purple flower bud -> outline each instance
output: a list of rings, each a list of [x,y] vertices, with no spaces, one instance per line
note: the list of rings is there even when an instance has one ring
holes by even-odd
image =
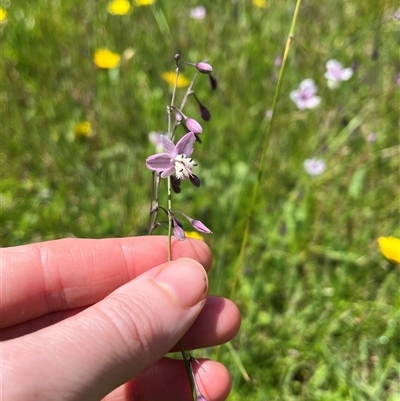
[[[185,239],[185,235],[184,231],[182,227],[182,223],[175,217],[172,217],[173,227],[174,236],[180,241],[182,241]]]
[[[195,120],[191,118],[186,118],[185,122],[187,129],[195,134],[200,134],[204,131],[203,130],[200,124]]]
[[[183,118],[182,114],[180,112],[176,112],[175,117],[176,121],[181,122]]]
[[[210,111],[204,106],[201,103],[200,105],[200,113],[203,120],[208,122],[209,120],[210,122],[211,116]]]
[[[209,228],[204,225],[201,221],[193,219],[192,219],[190,220],[189,220],[191,224],[197,231],[208,234],[211,234],[212,232]]]
[[[214,90],[216,90],[218,86],[217,80],[210,74],[209,75],[209,79],[211,88]]]
[[[200,187],[200,180],[196,175],[192,174],[189,178],[192,184],[196,187]]]
[[[208,63],[204,62],[200,62],[196,64],[196,67],[199,72],[203,74],[208,74],[212,72],[213,70],[212,66]]]
[[[171,177],[171,182],[172,188],[175,193],[179,193],[181,192],[180,183],[181,185],[181,180],[176,177],[173,174]]]

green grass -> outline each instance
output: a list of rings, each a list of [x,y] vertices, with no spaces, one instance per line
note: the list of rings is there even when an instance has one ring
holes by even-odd
[[[182,194],[174,198],[174,208],[202,220],[215,234],[207,239],[216,259],[211,276],[212,292],[227,296],[230,292],[267,125],[264,112],[271,108],[279,69],[273,65],[277,55],[282,55],[296,1],[271,1],[266,9],[256,9],[251,2],[204,1],[208,13],[204,22],[188,19],[188,11],[196,2],[157,1],[154,6],[137,8],[130,16],[107,16],[106,1],[59,1],[31,0],[24,5],[2,1],[8,13],[7,23],[0,25],[1,44],[1,245],[8,246],[69,236],[96,238],[145,234],[148,214],[150,174],[143,162],[154,150],[147,137],[149,130],[166,131],[165,110],[170,90],[159,74],[174,68],[174,53],[189,61],[211,60],[220,87],[215,93],[209,89],[206,77],[200,76],[195,92],[212,113],[212,121],[204,124],[203,145],[195,147],[202,187],[198,190],[184,183]],[[241,400],[395,400],[400,391],[399,268],[390,266],[379,253],[376,240],[378,236],[399,235],[399,111],[400,89],[395,83],[400,67],[398,50],[400,23],[391,18],[399,5],[394,1],[343,0],[318,2],[302,1],[277,110],[241,274],[234,299],[243,313],[242,331],[228,347],[196,354],[220,358],[230,369],[233,379],[232,401]],[[299,111],[288,95],[304,78],[314,78],[323,101],[316,109]],[[326,61],[334,57],[349,67],[354,60],[359,64],[354,76],[334,91],[328,90],[324,76]],[[134,57],[113,71],[98,70],[92,62],[94,50],[103,46],[122,54],[126,48],[134,48]],[[327,161],[327,171],[313,179],[303,171],[303,161],[315,155]],[[94,136],[77,140],[73,131],[76,122],[90,121]],[[190,101],[185,109],[187,114],[198,118],[196,104]],[[377,135],[374,145],[365,140],[371,131]],[[249,383],[242,376],[240,362],[250,377]],[[190,76],[193,72],[187,67],[183,74]]]

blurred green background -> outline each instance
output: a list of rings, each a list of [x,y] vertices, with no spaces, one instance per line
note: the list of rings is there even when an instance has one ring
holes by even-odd
[[[147,133],[167,131],[166,108],[172,91],[160,74],[174,70],[174,55],[178,52],[185,61],[210,60],[220,87],[212,92],[206,76],[199,76],[194,92],[212,114],[211,122],[203,122],[202,144],[196,145],[195,156],[202,185],[198,190],[184,181],[181,194],[175,196],[173,208],[203,221],[215,233],[205,239],[214,252],[214,267],[210,277],[212,292],[229,296],[258,166],[279,71],[279,59],[283,53],[296,1],[244,1],[155,1],[151,6],[133,6],[127,15],[111,15],[107,10],[108,2],[89,0],[0,1],[6,15],[0,24],[1,46],[1,246],[8,246],[72,236],[97,238],[146,234],[149,206],[151,173],[145,168],[145,158],[155,152]],[[399,169],[400,21],[393,17],[399,5],[394,0],[368,1],[363,0],[311,1],[303,0],[280,97],[241,276],[234,297],[243,314],[242,330],[231,345],[196,353],[195,357],[217,357],[228,366],[234,382],[230,400],[397,400],[400,391],[399,268],[388,263],[379,253],[377,237],[399,234]],[[314,78],[322,104],[314,109],[299,111],[288,95],[305,78]],[[324,75],[328,59],[335,59],[355,69],[353,77],[335,90],[328,89]],[[96,49],[107,48],[121,56],[121,63],[114,69],[100,69],[92,62]],[[303,161],[314,156],[326,161],[326,171],[313,178],[304,171]],[[190,98],[184,113],[201,121],[196,103]],[[205,18],[198,20],[190,17],[191,8],[200,5],[206,8]],[[78,123],[88,122],[91,130],[79,133]],[[186,66],[181,72],[190,79],[195,71]],[[161,194],[161,204],[166,206],[166,195]],[[185,90],[178,90],[178,104]]]

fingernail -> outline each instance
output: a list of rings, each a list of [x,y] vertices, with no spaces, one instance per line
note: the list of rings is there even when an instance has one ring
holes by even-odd
[[[206,297],[208,290],[208,282],[207,275],[203,267],[198,263],[189,259],[180,259],[173,262],[156,276],[155,280],[172,292],[174,293],[183,307],[192,307],[198,303]]]

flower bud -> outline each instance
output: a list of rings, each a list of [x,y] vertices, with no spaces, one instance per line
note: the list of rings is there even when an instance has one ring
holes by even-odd
[[[189,178],[192,184],[196,187],[200,187],[200,179],[195,175],[193,174],[189,176]]]
[[[198,231],[204,233],[211,234],[212,232],[209,228],[204,225],[201,221],[193,219],[191,219],[190,222],[193,227],[194,228]]]
[[[185,122],[187,129],[195,134],[200,134],[204,131],[203,130],[200,124],[195,120],[191,118],[186,118]]]
[[[201,103],[200,105],[200,113],[203,120],[208,122],[209,120],[210,122],[211,116],[210,111],[204,106]]]
[[[175,217],[172,217],[173,227],[174,236],[180,241],[182,241],[185,239],[185,235],[184,231],[182,227],[182,223]]]
[[[208,63],[204,62],[200,62],[196,64],[196,67],[199,72],[203,74],[208,74],[212,72],[213,70],[212,66]]]
[[[216,90],[218,86],[217,80],[213,77],[211,76],[213,75],[209,74],[209,79],[211,88],[214,90]]]
[[[181,192],[180,183],[181,185],[181,180],[176,177],[173,174],[171,177],[171,182],[172,188],[175,194],[176,193],[180,193]]]

